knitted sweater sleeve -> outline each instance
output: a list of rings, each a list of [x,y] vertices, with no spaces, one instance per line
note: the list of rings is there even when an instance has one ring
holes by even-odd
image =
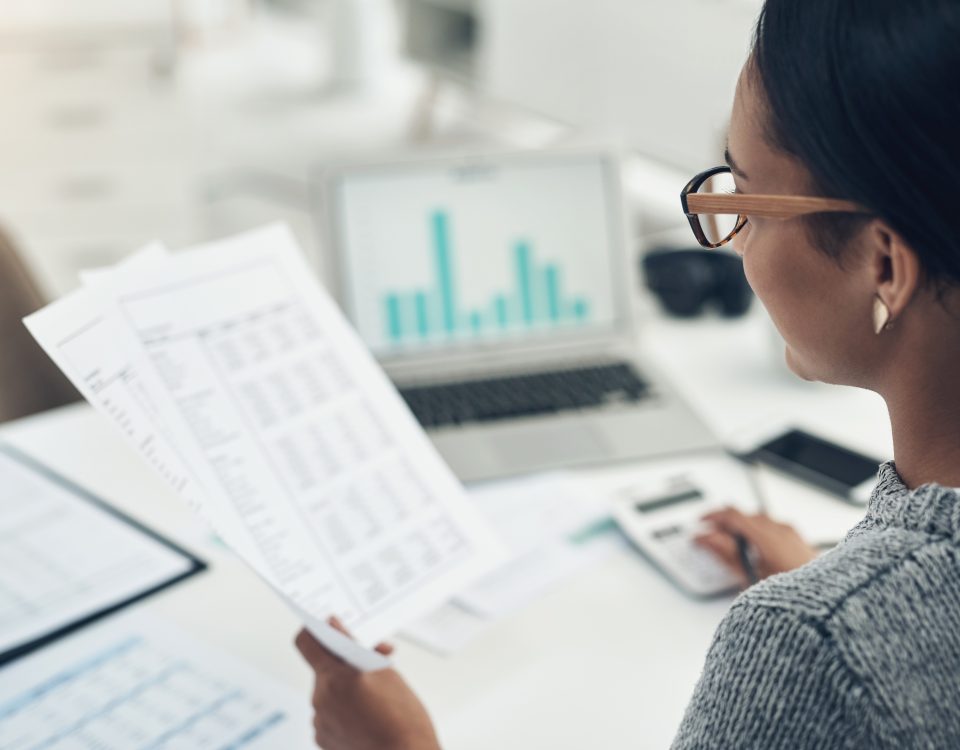
[[[864,689],[842,660],[823,625],[783,609],[757,605],[743,600],[736,603],[719,627],[706,660],[704,670],[672,746],[674,750],[749,748],[772,750],[787,748],[794,750],[862,747],[869,742]]]

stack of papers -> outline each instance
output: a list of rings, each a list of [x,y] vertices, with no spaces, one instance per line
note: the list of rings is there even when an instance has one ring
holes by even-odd
[[[155,245],[116,268],[87,277],[83,288],[25,320],[27,327],[86,398],[121,429],[142,455],[258,575],[276,590],[326,646],[362,669],[385,667],[384,658],[344,637],[323,622],[330,614],[339,616],[363,645],[368,647],[433,609],[498,564],[502,557],[501,545],[329,296],[317,285],[287,229],[272,227],[171,255]]]
[[[621,544],[623,537],[617,533],[605,534],[601,540],[590,531],[615,531],[610,516],[610,500],[587,481],[571,473],[558,472],[515,480],[496,482],[471,489],[471,497],[478,509],[503,536],[510,558],[509,563],[456,594],[455,601],[467,610],[488,618],[506,615],[518,610],[542,593],[592,562],[597,561]]]
[[[506,546],[508,558],[503,566],[463,589],[448,604],[402,630],[404,637],[439,654],[448,655],[461,650],[496,622],[515,613],[558,585],[627,546],[625,538],[618,532],[610,514],[612,499],[607,491],[588,479],[571,472],[555,472],[488,483],[471,487],[469,495],[479,511],[500,534]]]

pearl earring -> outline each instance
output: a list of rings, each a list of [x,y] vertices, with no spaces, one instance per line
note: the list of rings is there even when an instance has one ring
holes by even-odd
[[[877,295],[874,300],[873,311],[873,321],[875,333],[878,335],[888,328],[890,324],[891,314],[890,310],[884,301]]]

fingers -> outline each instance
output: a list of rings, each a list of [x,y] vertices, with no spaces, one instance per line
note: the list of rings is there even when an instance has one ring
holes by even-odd
[[[747,580],[747,573],[743,568],[736,539],[728,533],[717,531],[700,535],[694,538],[694,542],[698,545],[714,554],[724,565],[739,576],[745,584]]]
[[[303,657],[317,673],[350,667],[346,662],[323,646],[305,627],[298,634],[295,639],[295,645]]]
[[[303,657],[315,670],[328,669],[333,666],[345,666],[344,662],[325,648],[305,627],[298,634],[295,639],[295,645]],[[394,654],[395,648],[390,643],[380,643],[373,649],[385,657]],[[339,619],[331,616],[328,621],[330,626],[347,636],[352,638],[352,636]]]
[[[332,616],[328,621],[331,626],[345,635],[352,638],[352,636],[340,620],[336,616]],[[393,654],[396,648],[393,645],[386,643],[380,643],[373,649],[382,655],[389,656]]]
[[[734,536],[739,535],[745,537],[748,541],[756,542],[762,533],[764,523],[771,523],[767,517],[762,515],[752,516],[747,515],[735,508],[725,508],[706,515],[703,520],[712,524],[720,530]]]
[[[305,660],[316,669],[328,665],[330,661],[336,658],[322,646],[306,628],[300,630],[296,637],[294,642],[297,648]]]

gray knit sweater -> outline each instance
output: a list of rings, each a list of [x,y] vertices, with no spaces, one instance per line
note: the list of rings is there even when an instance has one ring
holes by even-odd
[[[931,485],[908,491],[892,464],[885,464],[865,517],[838,547],[797,571],[769,578],[740,595],[716,633],[702,675],[673,745],[674,749],[699,748],[792,748],[960,748],[960,491]]]

